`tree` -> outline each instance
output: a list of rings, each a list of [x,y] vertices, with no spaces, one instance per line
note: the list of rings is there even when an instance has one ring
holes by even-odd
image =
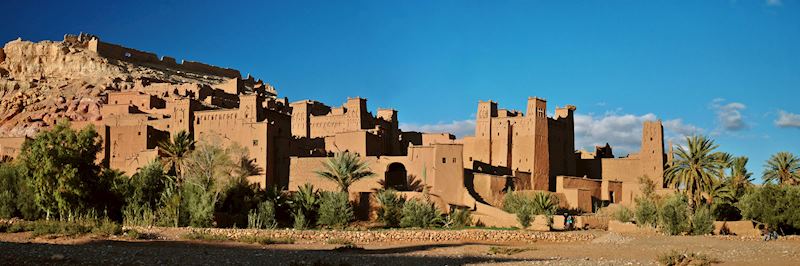
[[[307,183],[302,186],[298,187],[298,191],[293,194],[291,200],[290,204],[293,210],[292,215],[294,219],[294,229],[304,229],[308,227],[308,225],[313,224],[316,216],[320,201],[320,192],[314,188],[314,186],[309,183]]]
[[[30,179],[35,190],[35,202],[48,218],[58,217],[64,220],[92,210],[102,213],[105,211],[94,208],[102,201],[96,201],[94,192],[103,191],[109,191],[99,181],[100,167],[95,163],[96,156],[101,149],[101,142],[98,134],[91,125],[79,131],[72,130],[68,121],[57,124],[52,130],[41,132],[34,139],[24,142],[19,156],[23,175]]]
[[[185,169],[185,202],[191,225],[207,227],[213,225],[213,215],[224,188],[223,184],[230,179],[234,166],[227,151],[215,145],[204,143],[197,147],[184,161]]]
[[[763,173],[763,178],[765,182],[775,182],[779,184],[790,185],[795,185],[800,184],[800,158],[789,152],[779,152],[771,157],[766,163],[764,172]]]
[[[192,149],[195,144],[195,142],[190,134],[185,131],[180,131],[175,134],[171,140],[163,141],[158,144],[163,157],[163,161],[167,169],[174,171],[180,183],[183,178],[184,161]]]
[[[334,157],[330,157],[327,161],[323,163],[324,171],[316,171],[316,174],[321,177],[336,182],[342,192],[349,192],[349,187],[354,183],[362,179],[375,175],[369,168],[367,164],[360,159],[358,155],[348,152],[337,153]]]
[[[175,173],[174,183],[174,187],[170,188],[169,199],[166,204],[169,206],[170,217],[174,217],[174,226],[179,226],[180,222],[180,217],[182,216],[180,204],[183,200],[182,195],[183,176],[184,162],[186,158],[190,153],[195,143],[191,135],[185,131],[181,130],[174,135],[171,141],[163,141],[158,144],[160,149],[163,162],[169,170]]]
[[[739,157],[734,157],[731,162],[730,167],[730,173],[728,179],[732,187],[737,193],[738,196],[745,191],[742,190],[752,184],[752,174],[747,170],[746,166],[749,160],[746,156],[741,156]]]
[[[741,209],[742,217],[767,224],[772,228],[779,228],[788,233],[800,231],[800,199],[800,186],[785,186],[770,184],[766,184],[763,186],[751,188],[741,199],[737,205]]]
[[[668,184],[681,190],[688,195],[689,204],[689,208],[693,210],[696,203],[700,201],[702,193],[710,191],[715,181],[721,179],[722,175],[722,170],[727,164],[724,157],[714,151],[718,146],[712,140],[702,136],[687,137],[687,149],[681,146],[677,146],[676,156],[672,164],[665,170],[665,177]]]

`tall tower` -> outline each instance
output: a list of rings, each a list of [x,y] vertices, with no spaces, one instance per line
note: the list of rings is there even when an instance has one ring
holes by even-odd
[[[491,152],[492,148],[491,145],[492,145],[491,141],[493,132],[491,123],[493,117],[497,117],[497,103],[490,100],[491,101],[479,101],[476,117],[475,144],[474,152],[475,156],[474,160],[489,164],[492,164],[491,160],[492,156]]]
[[[652,180],[653,180],[658,188],[664,188],[664,176],[665,158],[664,149],[663,128],[662,123],[659,119],[658,121],[645,121],[643,125],[642,147],[641,148],[640,154],[642,162],[642,173]]]
[[[526,115],[532,125],[533,139],[533,153],[531,165],[531,179],[532,189],[537,190],[549,190],[550,156],[549,155],[548,122],[546,114],[546,100],[536,97],[529,97],[527,105]]]

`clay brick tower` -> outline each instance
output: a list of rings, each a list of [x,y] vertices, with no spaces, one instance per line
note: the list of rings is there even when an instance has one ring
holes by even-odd
[[[492,156],[491,151],[492,150],[491,143],[492,135],[491,118],[497,116],[497,103],[490,100],[491,101],[479,101],[476,117],[475,142],[475,156],[474,160],[488,164],[492,164],[491,160]]]
[[[533,156],[531,164],[531,179],[532,189],[537,190],[549,190],[549,179],[550,165],[549,159],[548,119],[546,113],[546,100],[536,97],[529,97],[527,105],[527,110],[526,114],[532,126],[533,134]]]
[[[664,188],[664,167],[666,162],[664,150],[663,127],[661,121],[645,121],[643,127],[642,145],[640,153],[642,161],[642,173],[655,182],[657,188]]]

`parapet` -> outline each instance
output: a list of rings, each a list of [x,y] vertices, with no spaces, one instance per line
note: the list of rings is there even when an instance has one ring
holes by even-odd
[[[94,52],[103,57],[129,62],[138,63],[145,63],[175,69],[181,71],[232,78],[241,78],[241,74],[238,70],[214,66],[199,62],[183,60],[179,65],[173,57],[163,56],[160,60],[156,54],[129,48],[119,45],[100,41],[95,35],[88,42],[87,49]],[[74,38],[65,36],[65,40]]]

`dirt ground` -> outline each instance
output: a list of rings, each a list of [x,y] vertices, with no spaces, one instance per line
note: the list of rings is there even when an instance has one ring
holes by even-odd
[[[306,243],[262,245],[224,241],[220,242],[190,241],[164,237],[160,240],[132,240],[121,237],[102,238],[89,236],[74,238],[30,237],[30,233],[0,233],[0,265],[158,265],[162,264],[179,265],[410,265],[418,266],[425,265],[656,265],[658,256],[672,250],[700,253],[712,257],[724,265],[800,265],[800,240],[796,238],[765,242],[753,239],[743,239],[736,237],[698,236],[626,235],[601,231],[592,231],[596,236],[595,240],[560,243],[540,241],[530,243],[452,242],[432,242],[406,243],[398,242],[357,244],[357,248],[343,249],[339,245]]]

